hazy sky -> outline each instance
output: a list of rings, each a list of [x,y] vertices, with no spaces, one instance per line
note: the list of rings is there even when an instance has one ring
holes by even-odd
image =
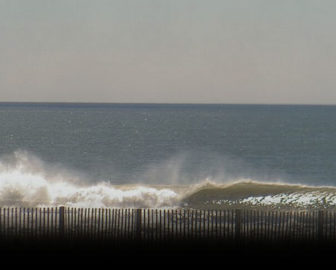
[[[102,102],[225,103],[291,103],[336,104],[336,0],[154,0],[0,0],[0,101]]]

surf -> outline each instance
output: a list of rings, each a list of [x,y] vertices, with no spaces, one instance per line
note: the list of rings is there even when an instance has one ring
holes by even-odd
[[[92,182],[84,181],[81,174],[73,172],[54,164],[49,164],[27,151],[17,151],[9,155],[0,157],[0,207],[51,207],[60,206],[84,208],[181,208],[208,209],[246,208],[299,209],[336,208],[336,187],[330,186],[312,186],[300,184],[289,184],[284,181],[280,182],[261,181],[257,179],[234,179],[222,182],[211,178],[200,179],[197,183],[187,184],[152,184],[140,183],[115,185],[107,181]]]

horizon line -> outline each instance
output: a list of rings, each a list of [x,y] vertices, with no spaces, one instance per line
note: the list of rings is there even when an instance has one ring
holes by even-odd
[[[55,104],[53,105],[60,104],[81,104],[86,105],[84,104],[111,105],[245,105],[266,106],[336,106],[336,104],[313,103],[208,103],[186,102],[181,102],[177,103],[171,102],[100,102],[66,101],[0,101],[0,104]]]

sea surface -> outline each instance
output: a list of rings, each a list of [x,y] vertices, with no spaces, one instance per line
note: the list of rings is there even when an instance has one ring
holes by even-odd
[[[219,105],[175,104],[103,104],[49,103],[0,103],[0,206],[54,206],[65,205],[71,207],[122,207],[169,208],[184,207],[212,209],[217,208],[240,207],[301,208],[308,209],[336,207],[336,106],[282,105]]]

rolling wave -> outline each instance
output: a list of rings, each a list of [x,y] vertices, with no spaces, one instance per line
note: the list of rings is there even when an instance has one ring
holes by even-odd
[[[281,209],[300,208],[304,209],[317,208],[331,208],[336,206],[336,187],[318,186],[309,186],[296,184],[280,183],[270,183],[247,180],[242,180],[229,184],[217,184],[207,183],[203,185],[197,190],[182,199],[183,205],[195,208],[212,208],[210,209],[233,207],[252,208],[261,207]]]
[[[108,182],[103,182],[91,184],[81,182],[80,176],[72,174],[56,166],[48,166],[42,161],[36,157],[23,151],[18,151],[9,156],[0,157],[0,207],[48,207],[64,205],[69,207],[122,208],[174,208],[183,207],[199,209],[222,209],[235,207],[250,208],[271,208],[282,209],[301,208],[305,209],[328,208],[336,207],[336,187],[318,186],[309,186],[296,184],[263,182],[247,179],[242,179],[227,183],[218,183],[205,179],[197,184],[185,185],[156,185],[136,184],[114,185]]]

